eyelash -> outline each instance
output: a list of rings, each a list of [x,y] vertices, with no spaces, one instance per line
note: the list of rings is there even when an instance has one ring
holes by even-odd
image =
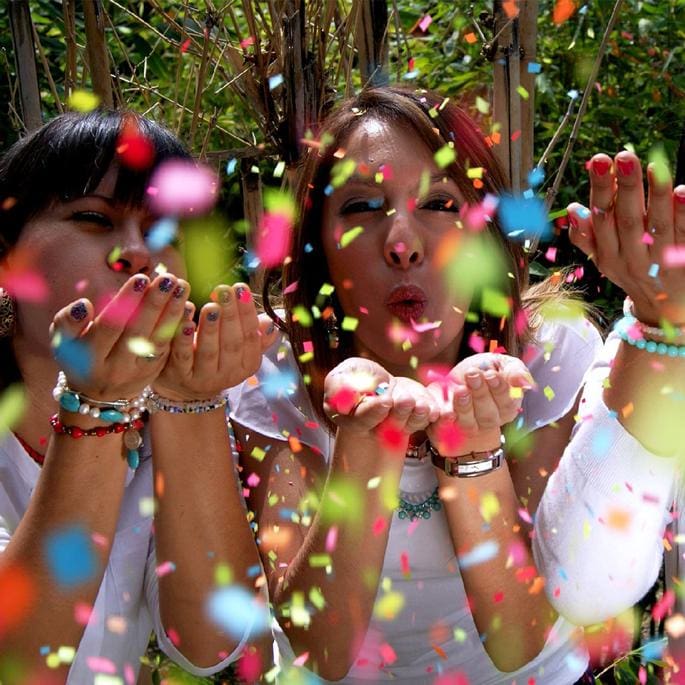
[[[434,211],[458,212],[459,208],[456,201],[451,197],[435,197],[429,199],[420,206],[420,209],[424,209]],[[439,203],[439,207],[431,206]]]
[[[343,215],[376,211],[380,210],[384,205],[384,201],[380,198],[374,198],[376,199],[364,200],[353,200],[349,201],[343,205],[339,213]]]
[[[72,220],[79,222],[92,224],[96,224],[105,228],[109,228],[113,225],[111,220],[105,215],[99,212],[91,211],[83,211],[79,212],[75,212],[72,216]]]

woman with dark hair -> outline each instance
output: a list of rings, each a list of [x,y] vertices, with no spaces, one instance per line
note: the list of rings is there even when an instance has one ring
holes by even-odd
[[[530,523],[546,481],[569,440],[581,382],[602,341],[585,318],[547,320],[543,316],[570,310],[570,300],[551,282],[528,289],[526,251],[502,231],[494,209],[507,187],[491,150],[471,119],[450,101],[430,93],[383,88],[366,90],[340,107],[324,121],[307,155],[299,185],[300,218],[282,278],[286,318],[270,313],[285,335],[267,351],[257,378],[231,392],[231,420],[242,449],[242,463],[278,625],[276,632],[282,669],[305,664],[324,681],[412,683],[573,683],[584,676],[588,658],[571,625],[550,608],[530,551]],[[519,415],[516,422],[518,442],[501,447],[501,427]],[[494,273],[490,281],[477,278],[487,270]]]
[[[183,667],[200,675],[216,672],[240,656],[250,636],[250,623],[260,608],[256,602],[239,628],[228,633],[220,610],[208,611],[218,578],[231,576],[247,596],[259,598],[254,571],[259,561],[238,488],[226,430],[222,389],[247,378],[259,365],[262,339],[254,305],[246,286],[217,286],[216,301],[202,306],[196,327],[180,252],[167,240],[153,243],[150,237],[157,217],[149,202],[151,173],[173,157],[191,164],[180,143],[161,126],[131,113],[96,111],[86,115],[64,114],[13,146],[0,160],[0,375],[6,412],[23,397],[21,415],[0,440],[0,679],[9,682],[93,682],[98,673],[133,683],[153,627],[164,650]],[[152,416],[147,424],[142,420],[148,407]],[[151,537],[154,510],[156,537]]]

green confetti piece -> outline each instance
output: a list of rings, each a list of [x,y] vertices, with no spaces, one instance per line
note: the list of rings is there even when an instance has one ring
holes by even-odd
[[[74,90],[69,97],[67,101],[68,107],[73,110],[84,113],[92,111],[97,108],[100,102],[100,98],[94,93],[83,90]]]
[[[484,114],[488,114],[490,110],[490,105],[488,101],[478,96],[476,98],[476,107],[479,113]]]
[[[374,604],[374,615],[377,619],[390,621],[394,620],[404,607],[405,601],[404,595],[398,592],[387,592]]]
[[[233,574],[231,569],[229,565],[224,563],[220,563],[215,567],[214,576],[214,581],[216,585],[220,587],[229,585],[233,580]]]
[[[652,165],[652,169],[655,180],[661,185],[669,183],[671,178],[668,159],[662,146],[659,145],[652,148],[649,156],[649,160]]]
[[[350,243],[363,233],[364,229],[362,226],[356,226],[343,233],[340,238],[340,247],[343,248],[347,247]]]
[[[307,328],[312,327],[313,319],[311,313],[302,305],[297,305],[293,308],[292,313],[293,319],[297,321],[302,327]]]
[[[516,90],[522,99],[527,100],[529,99],[529,93],[526,88],[521,85],[519,85]]]
[[[546,387],[542,390],[546,398],[550,401],[551,401],[555,398],[555,393],[553,389],[549,386],[544,386]]]
[[[483,175],[483,167],[472,167],[467,170],[467,177],[470,179],[482,179]]]
[[[509,316],[511,307],[509,299],[504,293],[485,287],[482,293],[481,307],[483,311],[488,313],[495,317],[505,317]]]
[[[2,436],[16,426],[21,419],[27,406],[26,396],[23,384],[18,383],[9,386],[0,397],[0,436]]]
[[[319,554],[313,554],[309,556],[309,563],[310,567],[315,568],[324,568],[331,565],[331,558],[329,554],[325,553]]]
[[[467,636],[467,634],[465,630],[461,628],[456,628],[454,631],[453,636],[454,634],[454,640],[459,643],[461,643],[465,641]]]
[[[155,499],[152,497],[141,497],[138,502],[140,515],[145,518],[154,516],[156,510]]]
[[[298,358],[301,363],[306,363],[312,361],[314,358],[314,352],[312,351],[308,351],[310,352],[305,352],[301,354]]]
[[[272,493],[268,498],[267,502],[270,507],[274,506],[280,502],[280,498],[278,494],[274,493]]]
[[[326,604],[325,599],[321,590],[317,587],[312,587],[309,592],[309,599],[312,604],[320,611],[324,608]]]
[[[341,329],[347,331],[355,331],[359,324],[359,320],[355,317],[345,316],[341,323]]]
[[[327,297],[333,294],[335,288],[332,284],[326,283],[324,283],[321,287],[319,291],[319,294]]]
[[[453,145],[448,143],[448,144],[439,149],[434,155],[435,162],[439,169],[444,169],[456,160],[456,154]]]
[[[285,163],[282,159],[281,161],[279,161],[274,170],[273,175],[274,178],[281,178],[283,175],[286,167]]]
[[[344,159],[332,166],[331,173],[331,185],[335,188],[342,186],[350,177],[354,172],[356,168],[356,162],[351,159]]]
[[[260,462],[264,460],[266,453],[263,449],[257,446],[255,446],[252,450],[252,451],[250,456]]]

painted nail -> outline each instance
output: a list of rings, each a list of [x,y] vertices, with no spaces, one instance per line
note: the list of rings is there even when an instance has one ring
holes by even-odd
[[[215,322],[218,320],[219,316],[219,312],[214,311],[210,311],[207,316],[207,320],[211,322]]]
[[[85,304],[81,301],[80,301],[73,305],[70,311],[70,314],[73,319],[77,321],[82,321],[87,315],[87,308]]]
[[[174,282],[170,278],[166,277],[160,281],[158,286],[160,291],[164,293],[168,293],[172,288],[174,286]]]
[[[468,384],[472,389],[476,389],[480,388],[482,384],[482,380],[480,374],[467,374],[466,379]]]
[[[619,171],[622,176],[627,176],[631,175],[634,169],[634,161],[631,159],[618,159],[616,162]]]
[[[248,289],[241,286],[236,287],[236,294],[239,301],[244,302],[250,302],[251,298],[251,294]]]
[[[148,283],[147,279],[143,277],[139,277],[134,280],[133,288],[134,292],[139,293],[143,292],[146,288]]]
[[[611,162],[601,158],[599,159],[593,159],[592,164],[592,169],[595,174],[599,176],[604,176],[609,170],[611,166]]]
[[[186,290],[184,286],[180,285],[177,285],[173,292],[173,297],[177,299],[181,298],[183,294],[184,294]]]
[[[184,307],[184,318],[189,319],[192,317],[193,313],[193,306],[190,304],[186,303]]]
[[[577,217],[573,214],[569,213],[568,217],[570,223],[573,228],[578,228],[578,221]]]
[[[678,192],[674,193],[676,201],[680,204],[685,204],[685,191],[680,191],[682,192]]]
[[[223,288],[217,291],[217,300],[220,304],[225,305],[231,302],[231,292],[229,288]]]
[[[194,331],[194,327],[192,326],[184,326],[182,330],[183,335],[188,336],[192,335]]]

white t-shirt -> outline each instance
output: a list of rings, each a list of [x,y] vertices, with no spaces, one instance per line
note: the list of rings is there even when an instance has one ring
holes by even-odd
[[[149,452],[149,435],[146,431],[141,449],[141,464],[135,472],[129,469],[114,540],[104,576],[70,671],[67,683],[74,685],[93,683],[98,673],[120,677],[122,683],[135,683],[140,666],[140,656],[144,655],[153,627],[161,648],[183,668],[197,675],[210,675],[219,671],[238,658],[249,637],[249,633],[244,635],[240,643],[228,657],[212,667],[200,668],[188,661],[171,642],[162,627],[159,612],[158,588],[149,501],[153,494],[152,479],[152,462]],[[5,549],[25,512],[40,474],[40,466],[32,460],[13,434],[9,433],[0,442],[0,553]],[[48,645],[52,653],[62,645]]]
[[[576,681],[585,671],[589,658],[574,634],[574,627],[561,617],[555,624],[543,650],[533,661],[514,673],[498,672],[485,651],[471,615],[443,509],[432,513],[430,519],[400,519],[396,511],[392,518],[377,600],[385,594],[383,578],[391,580],[391,590],[402,594],[405,604],[394,620],[386,622],[373,617],[354,665],[342,683],[392,682],[401,685],[427,685],[436,681],[439,674],[462,673],[471,685],[544,683],[548,685],[567,685]],[[282,339],[267,350],[255,382],[248,380],[230,393],[231,417],[246,428],[282,441],[292,434],[327,458],[332,454],[333,437],[318,425],[288,342]],[[533,430],[562,417],[572,408],[585,372],[601,346],[600,335],[586,320],[543,325],[537,335],[538,343],[522,355],[540,389],[525,396],[522,421],[525,430]],[[400,480],[400,498],[420,503],[431,495],[438,483],[431,463],[407,459]],[[283,632],[276,625],[275,635],[282,666],[288,664],[295,656]],[[308,682],[326,682],[308,673]],[[411,572],[408,577],[403,571],[408,561]]]

